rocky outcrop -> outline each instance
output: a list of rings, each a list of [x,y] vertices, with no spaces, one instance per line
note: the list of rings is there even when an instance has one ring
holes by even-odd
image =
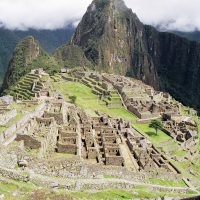
[[[143,25],[131,9],[128,9],[122,0],[94,0],[89,6],[70,41],[68,48],[75,45],[81,47],[88,60],[92,63],[96,70],[130,76],[139,79],[152,86],[157,90],[162,90],[168,92],[178,100],[185,104],[200,110],[200,102],[198,101],[200,94],[199,79],[200,69],[199,71],[200,59],[200,44],[197,42],[188,40],[171,33],[159,32],[151,26]]]
[[[135,14],[133,14],[131,9],[128,9],[122,0],[94,0],[87,10],[76,30],[69,44],[81,46],[86,56],[93,64],[98,71],[102,70],[111,73],[115,73],[123,75],[127,74],[128,71],[132,76],[142,80],[146,83],[152,85],[156,88],[159,87],[157,75],[152,58],[148,55],[145,41],[143,40],[145,29],[143,25],[139,20]]]

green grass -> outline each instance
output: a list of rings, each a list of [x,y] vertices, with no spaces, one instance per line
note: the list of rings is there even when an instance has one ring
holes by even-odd
[[[155,184],[163,186],[176,187],[186,187],[186,183],[185,185],[184,181],[180,180],[182,181],[177,182],[170,180],[165,180],[153,178],[150,178],[146,180],[146,183]]]
[[[150,140],[157,143],[162,142],[164,142],[170,139],[173,139],[162,131],[160,130],[158,130],[158,134],[156,134],[155,129],[147,127],[150,125],[147,123],[145,124],[134,124],[134,126],[140,130],[148,136],[150,136],[148,137],[152,139]]]
[[[65,100],[70,101],[69,96],[69,95],[73,95],[77,96],[76,104],[80,107],[84,109],[86,112],[92,116],[96,116],[95,111],[96,110],[100,111],[101,113],[105,113],[113,117],[117,118],[121,117],[127,120],[131,120],[136,119],[136,116],[135,116],[126,110],[122,107],[111,109],[107,107],[105,102],[101,100],[98,99],[96,94],[91,93],[92,89],[78,82],[62,82],[58,83],[53,83],[54,87],[65,97]]]
[[[173,141],[172,142],[166,145],[162,145],[162,146],[165,151],[173,151],[178,152],[178,151],[180,147],[177,142]]]
[[[137,193],[139,194],[133,194],[133,191],[129,190],[111,189],[109,190],[102,190],[98,192],[91,192],[84,190],[83,191],[74,193],[69,196],[72,196],[73,198],[90,199],[103,199],[107,200],[118,199],[124,199],[141,198],[154,198],[157,196],[154,194],[152,194],[148,191],[143,191],[139,190]]]
[[[24,200],[28,199],[28,197],[32,191],[36,189],[36,185],[32,184],[33,183],[28,183],[20,182],[15,180],[4,178],[0,176],[0,194],[4,194],[4,196],[3,200]],[[13,192],[15,192],[18,194],[15,196],[13,196]]]
[[[50,158],[52,159],[65,158],[69,158],[75,156],[73,154],[69,154],[59,153],[54,153],[52,157]]]
[[[115,176],[104,174],[103,177],[106,178],[117,178]]]
[[[186,151],[182,150],[181,151],[173,152],[173,155],[178,156],[182,157],[180,156],[184,156],[188,153]]]

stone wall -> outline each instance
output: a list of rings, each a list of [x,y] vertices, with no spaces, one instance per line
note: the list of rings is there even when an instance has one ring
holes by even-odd
[[[171,180],[176,182],[180,182],[182,179],[183,178],[181,174],[174,173],[172,172],[167,172],[166,174],[166,170],[161,169],[157,169],[153,170],[153,169],[148,172],[146,172],[146,177],[151,178],[155,178],[167,180]]]
[[[39,149],[41,146],[41,141],[38,140],[32,136],[28,135],[21,134],[17,134],[16,139],[14,140],[19,141],[23,140],[24,141],[24,145],[27,147],[31,148],[32,149]]]
[[[107,104],[108,107],[118,107],[123,106],[122,102],[112,102],[108,101]]]
[[[44,111],[44,118],[49,118],[53,117],[57,123],[59,125],[64,123],[63,114],[61,113],[50,113],[46,111]]]
[[[57,146],[58,148],[58,153],[75,154],[73,155],[77,154],[77,145],[75,144],[65,144],[58,142]]]
[[[88,147],[87,150],[87,158],[90,159],[96,159],[98,157],[98,153],[96,147]]]
[[[24,127],[24,126],[30,119],[35,117],[36,116],[42,116],[44,112],[45,107],[45,103],[44,103],[40,105],[34,110],[34,111],[28,114],[27,114],[23,117],[17,122],[12,125],[7,129],[1,133],[4,136],[2,137],[1,135],[1,140],[0,142],[2,143],[7,139],[12,136],[16,135],[16,131],[21,128]]]
[[[0,109],[0,125],[3,125],[7,123],[13,118],[17,115],[17,110],[15,109]]]
[[[140,119],[146,119],[155,118],[159,118],[159,113],[151,113],[153,114],[149,113],[151,114],[140,113],[137,108],[132,105],[128,106],[128,108],[129,112],[130,111]]]

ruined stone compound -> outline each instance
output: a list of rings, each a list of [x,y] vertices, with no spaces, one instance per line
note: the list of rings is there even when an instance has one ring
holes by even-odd
[[[132,177],[136,180],[144,182],[145,176],[162,178],[172,180],[181,180],[181,175],[159,150],[155,147],[143,136],[136,134],[130,123],[120,118],[114,118],[104,114],[100,114],[96,117],[91,117],[82,109],[64,100],[60,94],[52,94],[44,85],[33,95],[34,99],[18,101],[20,105],[36,106],[34,110],[30,112],[25,112],[22,118],[3,130],[0,136],[0,141],[1,147],[8,147],[0,149],[1,161],[0,166],[6,167],[10,169],[14,169],[20,160],[26,160],[28,168],[40,174],[45,175],[67,177],[73,178],[80,177],[96,177],[103,176],[103,173],[120,177],[128,178]],[[115,75],[102,74],[87,72],[79,72],[63,80],[68,81],[75,81],[79,80],[88,86],[93,87],[93,93],[97,94],[99,98],[105,99],[110,96],[107,106],[124,106],[131,112],[138,116],[139,120],[148,120],[152,118],[156,118],[163,119],[164,128],[173,139],[183,142],[183,148],[187,149],[197,142],[194,139],[196,132],[192,132],[188,130],[186,125],[195,126],[191,118],[181,117],[178,105],[173,103],[169,94],[154,91],[151,87],[145,85],[141,82],[136,80]],[[17,115],[17,111],[10,108],[13,102],[12,97],[2,97],[0,100],[0,111],[4,120],[2,120],[1,125],[5,124]],[[36,70],[31,72],[33,77],[41,76],[42,77],[48,75],[41,70]],[[5,160],[3,155],[12,155],[12,161],[8,162]],[[51,160],[51,158],[62,154],[61,158]],[[72,155],[68,158],[64,156]]]

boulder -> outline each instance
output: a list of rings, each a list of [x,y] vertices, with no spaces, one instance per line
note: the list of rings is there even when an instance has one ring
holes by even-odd
[[[19,160],[18,162],[18,166],[21,167],[28,167],[28,162],[25,160]]]

